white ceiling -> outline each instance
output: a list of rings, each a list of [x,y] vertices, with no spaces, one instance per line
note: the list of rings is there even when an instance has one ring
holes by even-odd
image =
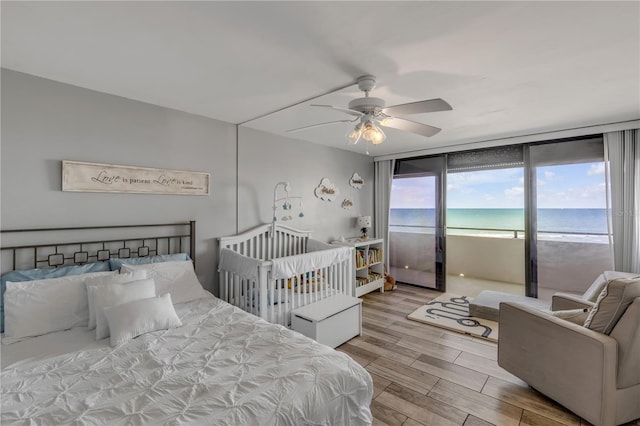
[[[437,136],[426,138],[388,128],[386,142],[369,150],[375,156],[497,138],[640,119],[640,2],[246,2],[1,2],[2,67],[129,98],[238,124],[344,86],[365,73],[378,77],[378,86],[371,95],[384,98],[389,105],[441,97],[453,105],[453,111],[415,115],[406,118],[443,128]],[[344,143],[349,124],[335,124],[288,135],[285,130],[314,123],[349,118],[339,112],[310,107],[308,103],[324,103],[345,107],[351,99],[362,95],[354,86],[244,124],[271,133],[364,153],[362,144],[351,147]]]

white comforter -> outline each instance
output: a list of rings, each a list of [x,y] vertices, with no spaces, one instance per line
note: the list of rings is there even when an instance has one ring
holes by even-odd
[[[61,355],[44,360],[10,366],[2,371],[2,424],[86,424],[90,425],[143,424],[249,425],[291,424],[353,425],[370,424],[372,420],[369,408],[373,390],[371,378],[365,370],[349,357],[283,327],[268,323],[218,299],[210,297],[180,305],[178,312],[184,326],[177,329],[147,334],[117,348],[103,347]]]

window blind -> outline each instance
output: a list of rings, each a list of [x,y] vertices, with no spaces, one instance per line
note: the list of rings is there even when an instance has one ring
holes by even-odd
[[[604,148],[602,134],[594,137],[590,137],[586,139],[565,141],[559,141],[530,145],[530,163],[532,167],[551,165],[556,165],[580,163],[599,162],[604,161]]]
[[[396,167],[394,173],[394,177],[412,177],[435,175],[443,172],[444,168],[444,155],[439,155],[437,156],[423,157],[408,159],[396,160]]]
[[[522,167],[524,164],[523,145],[513,145],[479,150],[452,153],[447,156],[447,172],[458,172],[488,169],[496,169],[516,167]]]

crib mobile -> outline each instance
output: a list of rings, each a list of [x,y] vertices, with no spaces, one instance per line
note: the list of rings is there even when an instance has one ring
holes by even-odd
[[[300,211],[297,216],[301,218],[305,216],[302,210],[303,205],[302,196],[293,196],[289,195],[291,188],[289,182],[278,182],[274,188],[273,203],[272,207],[273,211],[272,229],[275,229],[275,224],[278,220],[283,221],[289,221],[295,219],[292,215],[294,208],[292,202],[297,200]],[[282,186],[285,193],[284,197],[278,198],[277,194],[279,186]],[[279,208],[282,210],[282,216],[278,219]]]

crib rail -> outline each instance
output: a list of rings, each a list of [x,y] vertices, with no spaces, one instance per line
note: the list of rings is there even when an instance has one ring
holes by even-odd
[[[257,278],[243,278],[231,270],[220,270],[221,298],[231,304],[273,323],[289,327],[291,323],[291,311],[308,304],[313,303],[338,293],[353,295],[353,256],[351,255],[343,261],[334,263],[326,267],[303,271],[297,271],[295,275],[287,278],[275,279],[271,277],[271,262],[267,261],[260,262],[257,267]]]
[[[219,268],[220,280],[220,298],[233,305],[262,318],[266,319],[267,309],[261,309],[261,306],[267,306],[267,291],[260,292],[261,284],[267,282],[268,271],[270,267],[270,262],[260,262],[256,268],[256,277],[244,277],[236,271],[229,269]]]
[[[245,256],[265,261],[276,258],[306,253],[307,249],[307,242],[312,232],[298,230],[281,225],[272,226],[271,224],[265,224],[238,235],[220,238],[220,248],[227,248]]]
[[[291,323],[291,311],[298,308],[318,301],[338,293],[353,295],[352,261],[353,256],[349,256],[349,258],[341,262],[334,263],[326,267],[300,272],[294,276],[281,279],[274,279],[269,275],[266,283],[267,303],[267,314],[263,318],[270,322],[289,327]],[[271,303],[273,301],[278,303]]]
[[[220,238],[220,249],[226,260],[219,263],[220,283],[220,297],[229,303],[273,323],[289,327],[291,322],[291,311],[297,308],[320,300],[337,293],[352,295],[354,291],[353,264],[353,253],[341,260],[319,268],[305,267],[309,270],[296,270],[290,277],[274,279],[272,272],[272,260],[294,256],[316,256],[320,251],[333,250],[344,250],[310,240],[310,232],[297,230],[281,225],[265,224],[238,235]]]

